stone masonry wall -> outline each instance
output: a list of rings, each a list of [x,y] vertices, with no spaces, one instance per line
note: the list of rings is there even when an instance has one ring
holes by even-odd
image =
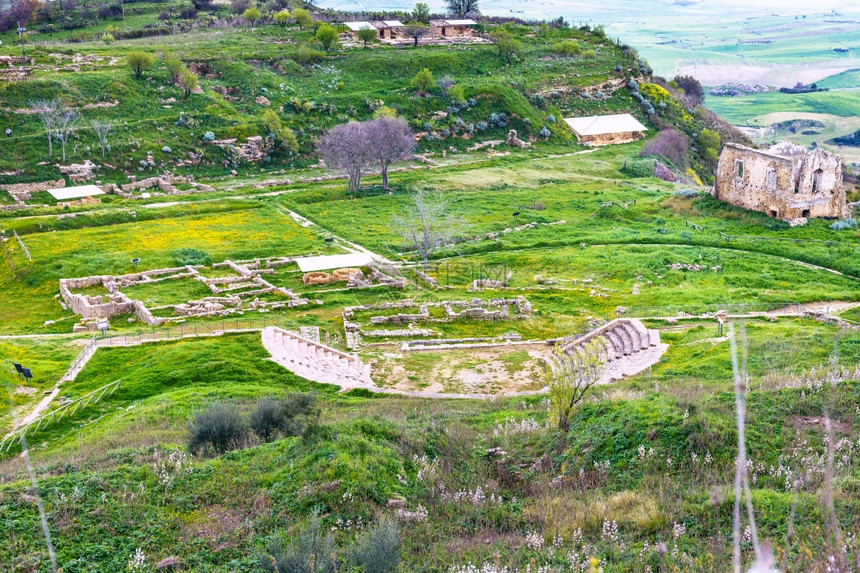
[[[809,153],[791,158],[730,143],[724,147],[719,160],[714,191],[715,198],[737,206],[766,213],[771,216],[786,221],[801,218],[846,218],[848,214],[845,192],[842,186],[842,164],[839,156],[821,149],[816,149]]]

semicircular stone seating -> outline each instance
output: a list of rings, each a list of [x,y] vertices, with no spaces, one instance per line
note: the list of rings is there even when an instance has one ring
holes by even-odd
[[[563,350],[569,354],[581,352],[586,343],[597,340],[603,343],[606,352],[601,354],[606,366],[599,382],[609,382],[631,376],[643,371],[658,362],[668,345],[661,343],[659,331],[647,328],[639,319],[620,318],[607,323],[588,333],[564,345]]]
[[[357,388],[377,389],[371,378],[370,365],[362,362],[358,357],[345,353],[292,332],[276,327],[267,327],[262,332],[263,344],[272,356],[272,360],[298,375],[316,382],[339,385],[342,389]]]

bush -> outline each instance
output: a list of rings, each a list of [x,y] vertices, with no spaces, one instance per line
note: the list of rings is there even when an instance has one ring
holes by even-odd
[[[129,66],[132,70],[137,78],[139,79],[144,71],[148,70],[154,63],[155,59],[153,55],[146,52],[135,51],[128,54],[126,59]]]
[[[314,407],[316,399],[313,395],[299,393],[278,400],[271,398],[264,398],[258,401],[255,409],[251,414],[249,420],[249,427],[265,442],[271,441],[276,435],[289,436],[301,435],[308,426],[310,426],[316,411]]]
[[[171,252],[171,255],[178,265],[184,266],[188,265],[195,266],[200,265],[205,266],[209,266],[212,260],[210,255],[201,249],[186,247]],[[170,151],[170,147],[166,147],[161,150],[168,154]]]
[[[428,68],[424,68],[416,74],[411,83],[420,92],[426,92],[435,85],[435,80],[432,73]]]
[[[252,0],[232,0],[231,4],[229,9],[232,14],[239,15],[243,13],[248,9],[252,7]]]
[[[323,47],[325,51],[329,51],[337,42],[338,35],[337,28],[323,22],[318,29],[314,37]]]
[[[399,529],[397,523],[390,519],[383,518],[372,527],[358,537],[355,544],[348,552],[348,560],[350,565],[365,573],[389,573],[395,571],[401,559],[401,543]]]
[[[217,402],[205,410],[196,413],[192,422],[189,427],[188,446],[189,451],[194,454],[203,453],[211,450],[218,454],[240,447],[247,437],[247,428],[236,406],[232,404]]]
[[[180,18],[190,20],[197,18],[197,8],[193,6],[187,6],[183,8],[180,12]]]
[[[448,90],[448,95],[452,101],[458,104],[466,102],[465,98],[464,89],[458,85],[453,85]]]
[[[853,229],[857,229],[858,225],[855,219],[851,218],[850,218],[832,223],[829,228],[832,230],[837,231]]]
[[[110,44],[114,43],[115,39],[113,35],[106,33],[101,36],[101,41],[106,44]]]
[[[285,546],[283,540],[279,538],[270,544],[266,554],[259,557],[260,566],[263,571],[274,573],[335,573],[332,555],[335,550],[332,534],[324,531],[319,516],[315,513],[311,518],[308,527]]]
[[[640,155],[644,157],[651,156],[662,156],[671,162],[675,167],[682,168],[686,166],[689,148],[689,143],[686,137],[680,131],[673,129],[665,129],[644,145]]]
[[[549,138],[551,134],[550,130],[546,127],[542,127],[539,133],[540,136],[545,139]]]
[[[561,56],[570,57],[582,53],[582,50],[577,42],[570,40],[565,40],[555,44],[553,47],[553,52]]]

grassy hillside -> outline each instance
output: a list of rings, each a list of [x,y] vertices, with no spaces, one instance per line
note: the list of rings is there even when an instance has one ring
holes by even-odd
[[[189,571],[301,571],[489,573],[587,571],[727,571],[731,565],[734,462],[738,448],[731,343],[712,313],[728,309],[748,378],[747,454],[758,535],[772,544],[781,571],[823,571],[830,557],[847,564],[858,560],[858,409],[860,232],[817,219],[800,228],[718,202],[702,186],[653,178],[657,156],[642,157],[643,141],[591,150],[575,143],[562,116],[631,111],[655,134],[663,128],[681,131],[691,146],[671,167],[687,181],[710,176],[719,141],[739,136],[702,107],[688,108],[628,50],[593,29],[506,25],[523,47],[511,64],[490,44],[409,47],[345,46],[324,54],[307,29],[228,21],[226,6],[182,25],[174,3],[133,2],[126,5],[129,30],[168,30],[156,17],[166,11],[174,33],[154,38],[96,41],[113,19],[61,30],[59,15],[27,46],[36,63],[27,79],[0,83],[0,122],[14,126],[0,156],[0,184],[58,178],[57,155],[44,163],[47,144],[35,115],[20,112],[32,99],[58,96],[89,118],[111,119],[117,127],[105,160],[85,123],[67,144],[67,161],[96,160],[99,180],[122,182],[167,171],[194,175],[215,190],[191,195],[126,199],[109,194],[101,204],[58,208],[37,192],[26,209],[1,213],[0,308],[0,434],[4,435],[56,387],[49,412],[116,382],[116,390],[27,432],[36,490],[17,442],[0,455],[0,571],[51,571],[37,500],[41,502],[63,572],[150,571],[172,562]],[[401,312],[385,303],[489,300],[523,296],[532,304],[531,314],[492,321],[443,318],[442,306],[432,307],[431,339],[520,336],[532,345],[411,353],[394,334],[365,339],[356,354],[369,365],[378,386],[451,392],[539,388],[547,342],[624,315],[641,317],[669,346],[657,363],[632,377],[593,388],[563,431],[553,422],[545,395],[473,400],[430,399],[338,389],[305,380],[270,360],[257,328],[318,326],[322,342],[346,352],[343,308],[377,304],[355,320]],[[388,260],[385,271],[405,279],[403,288],[306,285],[295,262],[278,267],[265,278],[310,300],[297,308],[256,309],[251,301],[285,302],[283,292],[256,294],[231,316],[185,317],[167,327],[149,327],[130,314],[112,317],[101,346],[73,382],[56,383],[95,332],[71,332],[81,321],[58,300],[60,278],[129,273],[184,264],[183,248],[197,249],[204,277],[227,277],[220,260],[345,253],[352,242]],[[313,153],[314,138],[333,125],[371,116],[383,103],[408,120],[433,164],[410,161],[392,171],[390,190],[373,174],[350,194],[343,179],[326,178]],[[188,439],[201,412],[236,407],[239,428],[270,401],[311,393],[315,401],[271,437],[248,432],[221,451],[198,451]],[[431,253],[427,271],[441,286],[433,288],[415,272],[420,258],[394,225],[419,190],[440,192],[455,228],[451,242]],[[277,149],[259,164],[237,161],[231,150],[204,142],[205,132],[240,145],[253,135],[269,135],[261,116],[271,108],[298,137],[298,152]],[[120,288],[164,316],[172,316],[172,305],[211,294],[195,279],[180,278]],[[465,106],[437,87],[418,95],[410,79],[424,67],[464,88]],[[165,68],[170,53],[199,75],[201,90],[185,99]],[[464,152],[478,141],[503,138],[512,127],[533,146]],[[122,59],[141,48],[158,58],[138,81]],[[582,53],[562,58],[554,45],[575,40]],[[462,128],[504,113],[507,119],[485,130]],[[505,280],[505,288],[473,290],[475,279]],[[751,532],[741,542],[745,568],[754,560]],[[15,378],[14,362],[33,369],[32,383]],[[107,288],[95,285],[79,292],[104,297]],[[5,34],[0,54],[18,53]],[[297,555],[304,561],[296,570],[282,564]],[[842,322],[803,309],[840,313]],[[833,515],[845,536],[837,544]]]

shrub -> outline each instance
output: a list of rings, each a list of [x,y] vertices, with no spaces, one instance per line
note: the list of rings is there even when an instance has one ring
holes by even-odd
[[[551,114],[547,117],[547,120],[550,124],[554,124],[556,121],[555,115]]]
[[[185,70],[183,63],[177,58],[168,58],[164,63],[170,74],[172,83],[176,84],[179,80],[183,71]]]
[[[424,68],[416,74],[411,83],[420,92],[426,92],[435,85],[435,80],[432,73],[428,68]]]
[[[338,36],[337,29],[330,25],[323,22],[318,29],[314,37],[323,47],[325,51],[329,51],[336,43]]]
[[[101,36],[101,41],[106,44],[110,44],[114,43],[115,39],[113,35],[106,33]]]
[[[197,16],[197,9],[193,5],[187,6],[182,8],[180,12],[180,18],[190,20],[194,20]]]
[[[171,252],[171,255],[177,264],[181,266],[185,266],[189,265],[194,266],[201,265],[206,266],[210,265],[212,260],[211,257],[207,252],[200,249],[189,247],[185,247]],[[166,147],[161,150],[169,154],[170,148]]]
[[[487,122],[481,121],[480,121],[475,124],[475,129],[476,127],[477,131],[482,132],[487,130],[489,126],[488,126]]]
[[[458,85],[453,85],[448,90],[448,95],[452,101],[458,104],[466,102],[465,98],[464,89]]]
[[[401,559],[401,544],[399,528],[396,522],[390,519],[382,518],[372,527],[358,537],[355,544],[348,552],[348,560],[351,565],[366,573],[389,573],[395,571]]]
[[[302,434],[307,427],[311,424],[316,411],[314,407],[316,400],[313,395],[299,393],[278,400],[271,398],[264,398],[258,401],[255,409],[251,414],[249,420],[249,426],[263,441],[268,442],[279,434],[283,436],[294,436]]]
[[[215,136],[213,132],[209,131],[208,131],[203,134],[203,139],[206,143],[211,142],[215,140]]]
[[[252,7],[252,0],[232,0],[230,7],[230,11],[232,14],[239,15],[243,13],[248,9]]]
[[[302,8],[298,8],[292,11],[292,16],[296,21],[298,25],[300,30],[310,26],[313,24],[313,19],[310,13],[307,9]]]
[[[285,546],[283,540],[279,538],[270,544],[267,550],[267,554],[259,557],[260,566],[263,571],[274,573],[334,573],[334,564],[331,557],[335,550],[332,534],[324,531],[319,516],[315,513],[311,518],[308,527]]]
[[[140,79],[142,73],[150,68],[154,64],[155,60],[154,56],[146,52],[135,51],[128,54],[126,59],[129,66],[134,73],[137,79]]]
[[[263,16],[259,8],[255,7],[251,7],[243,11],[243,18],[248,21],[253,25]]]
[[[693,198],[698,196],[699,192],[693,189],[681,189],[674,192],[674,194],[682,197],[689,198]]]
[[[542,127],[539,133],[539,135],[545,139],[549,138],[551,134],[550,130],[546,127],[544,127],[546,126]]]
[[[687,156],[689,149],[689,143],[686,137],[680,131],[673,129],[664,129],[651,140],[644,145],[640,155],[644,157],[651,156],[661,156],[667,159],[676,167],[682,168],[687,165]]]
[[[858,225],[855,219],[851,218],[850,218],[832,223],[829,228],[832,230],[837,231],[853,229],[857,229]]]
[[[570,40],[564,40],[553,45],[553,52],[561,56],[570,57],[582,53],[582,50],[577,42]]]
[[[278,24],[284,28],[287,24],[292,18],[292,14],[287,10],[280,10],[273,15],[273,20]]]
[[[195,454],[211,450],[218,454],[240,447],[247,437],[247,428],[236,406],[232,404],[217,402],[205,410],[197,412],[189,428],[188,445],[189,451]]]
[[[168,146],[163,146],[162,148],[162,152],[164,153],[168,153],[168,154],[172,152],[172,149]]]

